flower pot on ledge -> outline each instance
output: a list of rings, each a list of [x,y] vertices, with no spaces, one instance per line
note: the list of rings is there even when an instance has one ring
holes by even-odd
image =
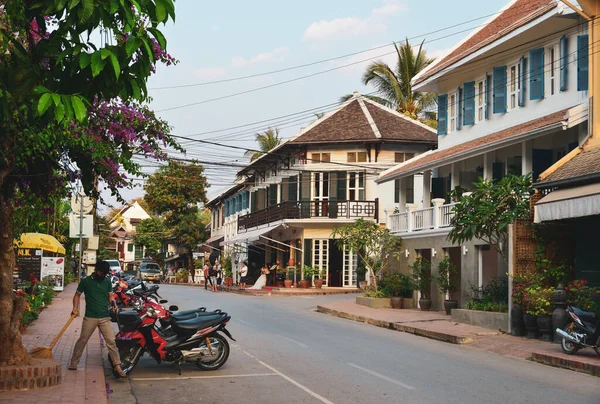
[[[309,282],[306,280],[301,280],[299,283],[300,288],[308,289],[309,287]]]
[[[429,298],[420,298],[419,301],[419,306],[422,311],[429,311],[432,305],[432,300]]]
[[[315,279],[314,282],[315,288],[317,289],[321,289],[323,285],[323,280],[319,279]]]
[[[287,288],[291,288],[293,284],[293,281],[291,280],[286,280],[288,279],[284,280],[284,287]]]

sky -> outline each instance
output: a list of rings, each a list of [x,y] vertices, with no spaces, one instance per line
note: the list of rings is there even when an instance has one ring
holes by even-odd
[[[283,138],[292,137],[317,118],[310,112],[285,118],[273,119],[303,111],[326,112],[334,108],[340,97],[353,92],[368,93],[375,90],[361,84],[362,73],[371,61],[382,60],[393,66],[395,58],[392,42],[408,38],[415,46],[425,39],[424,48],[430,57],[442,57],[463,38],[506,5],[507,0],[464,0],[452,2],[444,0],[307,0],[300,2],[276,1],[271,0],[214,2],[193,0],[176,0],[176,21],[162,28],[168,42],[167,51],[180,61],[176,66],[159,66],[156,73],[150,77],[148,85],[152,109],[172,126],[172,134],[244,148],[255,148],[254,134],[266,130],[269,126],[278,127]],[[214,165],[210,162],[241,164],[248,162],[243,150],[187,141],[182,141],[187,157],[204,161],[210,186],[207,191],[209,199],[230,186],[235,177],[236,168]],[[125,200],[144,195],[141,186],[121,192]],[[109,195],[103,195],[109,205],[117,205],[115,199]],[[150,174],[157,165],[149,163],[143,169]],[[264,74],[282,69],[289,69],[283,72]],[[230,80],[253,75],[258,76],[237,80]],[[106,213],[109,208],[105,206],[100,209]]]

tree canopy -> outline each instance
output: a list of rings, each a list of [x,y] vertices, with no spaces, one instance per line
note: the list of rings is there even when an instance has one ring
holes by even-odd
[[[267,153],[281,143],[283,139],[279,135],[279,128],[272,129],[270,128],[263,133],[255,133],[255,139],[259,146],[259,151],[250,150],[246,151],[245,155],[251,157],[251,161],[254,161],[262,155]]]
[[[145,248],[147,257],[156,257],[164,239],[169,235],[163,220],[158,217],[150,217],[152,218],[142,220],[136,227],[136,231],[134,241],[136,245],[140,245]]]

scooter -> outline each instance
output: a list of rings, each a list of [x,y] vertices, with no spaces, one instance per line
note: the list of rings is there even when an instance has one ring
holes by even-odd
[[[563,330],[559,328],[555,329],[556,334],[562,337],[561,346],[564,353],[572,355],[577,353],[582,348],[593,348],[597,354],[600,355],[600,319],[592,312],[586,312],[574,306],[569,306],[566,310],[573,321]]]

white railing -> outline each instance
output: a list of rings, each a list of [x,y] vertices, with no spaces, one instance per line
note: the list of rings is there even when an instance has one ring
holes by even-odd
[[[407,205],[407,211],[389,215],[387,224],[391,233],[395,234],[408,233],[418,231],[448,228],[454,215],[453,208],[457,203],[443,204],[443,199],[435,199],[432,201],[434,206],[429,208],[417,209],[411,204]]]
[[[434,208],[432,207],[430,208],[418,209],[411,212],[412,226],[412,230],[419,230],[428,229],[433,227],[433,218]]]
[[[397,233],[406,232],[408,229],[408,212],[404,212],[400,213],[390,214],[388,218],[389,222],[389,226],[388,227],[392,233]]]
[[[453,207],[458,203],[449,203],[451,204],[446,204],[441,206],[440,211],[440,222],[439,227],[443,228],[444,227],[449,227],[451,221],[454,216]]]

